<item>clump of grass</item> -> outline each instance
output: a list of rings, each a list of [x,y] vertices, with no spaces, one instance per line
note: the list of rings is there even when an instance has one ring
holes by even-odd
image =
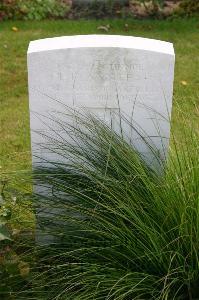
[[[35,199],[35,204],[38,215],[38,229],[37,236],[39,243],[36,247],[37,263],[31,278],[32,288],[27,287],[32,299],[116,300],[141,299],[169,300],[178,299],[198,299],[199,291],[199,176],[198,133],[193,130],[189,130],[189,135],[185,134],[183,142],[179,144],[174,140],[169,160],[162,175],[146,163],[133,147],[126,143],[122,137],[115,133],[102,122],[94,117],[76,116],[82,125],[75,127],[61,123],[62,129],[68,132],[70,139],[64,139],[59,136],[49,138],[49,148],[62,159],[59,163],[53,160],[43,167],[35,170],[35,179],[37,183]],[[27,288],[23,288],[22,292],[18,295],[18,299],[25,297]],[[161,167],[163,162],[157,157]],[[41,239],[45,244],[40,244]]]

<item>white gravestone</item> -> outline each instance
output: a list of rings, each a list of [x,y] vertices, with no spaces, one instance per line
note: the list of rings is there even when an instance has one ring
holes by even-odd
[[[156,40],[126,36],[92,35],[85,36],[70,36],[40,40],[31,42],[28,51],[29,103],[30,107],[30,121],[33,165],[33,169],[39,164],[45,164],[50,161],[61,161],[62,157],[49,150],[49,140],[44,136],[63,139],[69,138],[65,130],[60,129],[56,121],[60,118],[67,123],[71,121],[67,108],[88,111],[98,116],[120,134],[140,152],[147,163],[159,169],[154,155],[143,139],[153,143],[153,148],[161,157],[164,162],[166,158],[169,142],[174,70],[174,52],[172,44]],[[37,209],[37,218],[46,217],[50,221],[56,215],[60,216],[63,212],[62,210],[44,206]],[[49,243],[57,241],[57,236],[51,233],[46,235],[49,230],[48,224],[45,229],[38,230],[36,237],[38,243]],[[34,185],[34,190],[45,195],[51,193],[51,187]],[[136,129],[141,133],[142,138],[138,135]]]
[[[140,131],[145,139],[153,143],[155,149],[165,161],[167,153],[169,142],[174,72],[174,65],[175,57],[172,43],[149,39],[129,36],[107,35],[82,35],[78,36],[69,36],[37,40],[30,43],[28,51],[29,102],[30,108],[30,122],[33,160],[33,168],[39,159],[34,157],[35,155],[48,160],[53,158],[52,154],[38,148],[40,144],[45,143],[41,133],[52,134],[56,129],[56,125],[52,120],[52,116],[65,111],[59,102],[71,108],[80,109],[85,108],[103,119],[112,126],[114,130],[119,131],[119,126],[126,140],[133,144],[149,164],[153,164],[154,158],[146,144],[127,122],[121,119],[121,114],[136,128]]]

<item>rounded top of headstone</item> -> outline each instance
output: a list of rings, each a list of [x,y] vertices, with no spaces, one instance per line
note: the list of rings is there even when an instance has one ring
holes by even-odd
[[[84,35],[68,36],[49,38],[32,41],[30,42],[28,50],[28,54],[36,52],[55,50],[73,48],[124,48],[150,51],[163,53],[167,54],[174,55],[173,44],[168,42],[152,39],[137,37],[130,36],[112,35],[104,35],[98,34],[100,35]]]

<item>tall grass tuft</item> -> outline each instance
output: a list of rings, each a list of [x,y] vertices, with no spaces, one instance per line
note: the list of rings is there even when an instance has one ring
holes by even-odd
[[[50,150],[60,157],[60,162],[50,160],[42,167],[35,170],[35,178],[37,186],[34,200],[38,217],[38,224],[36,253],[37,261],[32,277],[32,287],[27,287],[30,299],[97,300],[113,300],[149,299],[162,300],[199,299],[199,173],[198,132],[185,127],[181,142],[173,139],[169,158],[162,174],[153,168],[144,161],[141,155],[120,136],[98,119],[92,116],[77,116],[80,126],[74,127],[68,124],[61,123],[62,129],[68,132],[69,139],[65,139],[59,136],[48,137]],[[18,295],[18,299],[25,297],[26,287]],[[161,167],[163,162],[157,157]]]

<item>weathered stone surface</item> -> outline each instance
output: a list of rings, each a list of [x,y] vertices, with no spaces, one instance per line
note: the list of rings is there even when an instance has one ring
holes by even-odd
[[[172,107],[173,80],[174,74],[174,52],[172,43],[149,39],[128,36],[92,35],[85,36],[68,36],[34,41],[30,43],[28,54],[29,91],[30,107],[30,121],[33,157],[35,154],[46,159],[53,159],[51,154],[39,149],[39,145],[44,141],[42,135],[35,132],[53,134],[56,129],[56,123],[48,116],[55,116],[59,112],[63,112],[63,106],[60,102],[68,107],[80,109],[85,108],[97,115],[113,126],[114,130],[118,131],[122,128],[125,139],[132,143],[150,164],[153,163],[154,158],[145,143],[128,124],[121,119],[121,114],[138,129],[147,140],[153,143],[154,147],[159,153],[164,161],[166,157],[169,143],[170,125],[169,121]],[[33,158],[33,166],[39,159]]]

